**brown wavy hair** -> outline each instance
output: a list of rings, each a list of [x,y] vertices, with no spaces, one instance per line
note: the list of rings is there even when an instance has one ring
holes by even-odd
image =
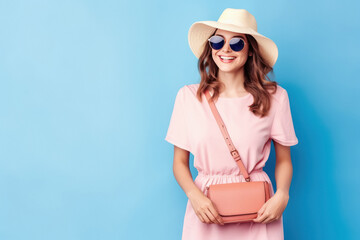
[[[249,56],[244,66],[244,72],[245,76],[244,87],[254,98],[253,104],[249,106],[249,110],[253,112],[256,115],[260,115],[262,117],[267,115],[271,106],[271,98],[269,90],[273,89],[272,93],[275,93],[277,89],[277,81],[271,81],[267,74],[270,73],[274,74],[273,69],[261,56],[259,52],[259,48],[256,39],[248,34],[245,35],[249,44],[249,53],[252,53],[252,56]],[[218,68],[212,57],[212,50],[209,44],[205,44],[205,48],[198,61],[198,68],[201,78],[201,79],[197,93],[197,97],[201,103],[201,97],[206,89],[213,89],[213,93],[212,99],[217,100],[219,96],[219,91],[221,87],[225,88],[225,85],[217,79]],[[215,34],[216,30],[211,36]]]

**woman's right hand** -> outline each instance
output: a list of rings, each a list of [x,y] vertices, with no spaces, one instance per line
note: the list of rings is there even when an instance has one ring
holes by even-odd
[[[218,213],[213,205],[212,201],[201,191],[198,189],[196,190],[191,192],[187,194],[188,197],[190,201],[195,212],[200,220],[204,223],[214,223],[222,225],[224,225],[223,219],[221,217]]]

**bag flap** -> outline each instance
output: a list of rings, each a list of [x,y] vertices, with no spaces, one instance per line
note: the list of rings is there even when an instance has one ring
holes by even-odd
[[[210,185],[208,191],[207,196],[211,199],[217,210],[221,216],[226,216],[246,214],[253,214],[258,212],[262,206],[266,202],[265,187],[265,183],[261,181],[256,181],[252,182],[247,182],[231,183]]]

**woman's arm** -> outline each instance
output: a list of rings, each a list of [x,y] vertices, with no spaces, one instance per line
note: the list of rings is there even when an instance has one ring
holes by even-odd
[[[275,149],[276,156],[276,160],[275,175],[277,191],[262,207],[258,212],[258,217],[252,221],[263,223],[269,223],[280,218],[287,205],[289,198],[289,190],[291,182],[292,177],[293,169],[291,161],[290,146],[285,146],[273,141]]]
[[[189,167],[189,151],[186,150],[178,147],[174,145],[174,153],[173,168],[173,172],[176,179],[178,183],[188,197],[191,193],[200,191],[195,184],[192,178],[192,176]]]
[[[210,199],[206,197],[202,191],[196,186],[193,180],[189,167],[189,151],[178,147],[174,145],[174,151],[173,172],[176,179],[178,183],[185,193],[191,202],[193,208],[198,217],[202,222],[211,223],[224,224],[221,217],[217,212],[214,207]]]
[[[282,192],[285,196],[289,197],[289,190],[293,173],[293,169],[291,159],[290,146],[284,146],[274,141],[274,144],[276,156],[275,176],[277,191],[275,192]]]

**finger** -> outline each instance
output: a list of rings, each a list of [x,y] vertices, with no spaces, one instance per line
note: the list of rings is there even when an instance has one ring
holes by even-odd
[[[253,218],[253,221],[258,222],[260,217],[263,215],[266,209],[266,205],[267,207],[266,203],[265,204],[264,203],[258,212],[257,211],[257,216],[254,220]]]
[[[209,210],[207,209],[205,212],[205,213],[208,217],[209,218],[211,223],[216,223],[216,219],[215,218]]]
[[[277,216],[269,216],[269,218],[265,220],[266,222],[264,223],[269,223],[275,221],[279,219]]]
[[[205,213],[209,219],[210,223],[216,223],[216,219],[213,215],[209,210],[210,209],[206,209],[205,212]]]
[[[209,208],[209,210],[214,217],[216,221],[216,223],[218,223],[222,225],[224,224],[223,220],[222,218],[212,204]]]
[[[262,216],[258,213],[256,218],[252,220],[255,222],[259,222],[260,216]]]
[[[268,213],[266,212],[264,212],[261,216],[257,218],[257,222],[262,223],[263,223],[264,220],[268,218]]]
[[[265,224],[269,223],[273,221],[273,218],[269,216],[265,219],[263,219],[265,220],[261,222],[264,224]]]
[[[201,214],[206,223],[210,223],[211,221],[208,216],[207,216],[205,212],[202,211]]]
[[[259,212],[261,216],[262,215],[266,209],[267,205],[266,202],[265,205],[264,203],[258,212],[258,214]]]
[[[207,213],[212,222],[216,224],[221,224],[218,219],[218,217],[216,217],[216,213],[211,212],[209,208],[207,212]]]
[[[205,223],[205,221],[201,214],[199,213],[197,213],[197,215],[201,222]]]

